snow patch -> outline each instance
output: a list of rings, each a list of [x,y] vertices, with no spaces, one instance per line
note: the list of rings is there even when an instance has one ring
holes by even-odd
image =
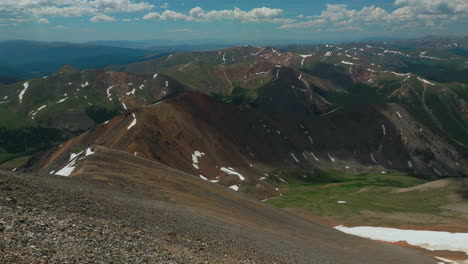
[[[386,130],[385,125],[382,124],[381,127],[382,127],[382,131],[384,136],[386,135]]]
[[[70,154],[69,163],[61,169],[59,171],[55,172],[55,175],[64,176],[70,176],[70,175],[73,171],[75,169],[75,165],[78,159],[78,157],[85,151],[81,151],[81,152],[75,154],[75,153]]]
[[[341,61],[342,64],[353,65],[354,65],[354,63],[345,61]]]
[[[200,178],[207,181],[208,179],[202,175],[199,175]]]
[[[132,127],[136,125],[137,119],[136,121],[136,117],[134,113],[132,113],[133,118],[134,118],[130,125],[128,126],[127,130],[131,129]]]
[[[111,89],[115,87],[113,86],[109,86],[106,91],[107,92],[107,96],[110,102],[111,101],[112,101],[111,95],[110,92]]]
[[[135,90],[135,88],[131,91],[126,93],[127,96],[131,94],[134,95],[135,95],[136,88]],[[142,86],[141,84],[140,89],[142,89],[143,84]]]
[[[65,97],[65,98],[58,100],[57,103],[58,104],[65,102],[66,99],[67,101],[68,97]]]
[[[240,173],[236,172],[233,168],[229,167],[230,168],[222,167],[221,166],[220,170],[228,174],[233,175],[237,175],[241,181],[244,181],[245,179]]]
[[[27,82],[23,83],[23,85],[24,89],[20,92],[19,97],[19,103],[21,103],[24,95],[29,86],[29,82]]]
[[[194,168],[199,169],[198,162],[198,158],[203,156],[204,155],[206,154],[203,152],[198,151],[194,151],[194,153],[192,155],[193,167],[196,167]]]
[[[290,154],[294,160],[298,163],[300,163],[300,162],[293,153],[290,153]]]
[[[40,107],[34,111],[30,113],[32,115],[32,119],[34,119],[36,114],[41,110],[45,108],[47,105],[44,105]]]
[[[238,191],[239,187],[240,186],[235,185],[233,185],[228,188],[235,190],[233,191]]]
[[[346,204],[348,202],[344,201],[337,201],[338,204]]]
[[[419,77],[417,77],[418,80],[429,85],[434,86],[435,84],[429,81]]]
[[[89,84],[87,80],[84,84],[81,84],[81,87],[84,88],[88,86],[89,86]]]
[[[91,148],[88,147],[86,150],[85,155],[85,157],[88,156],[95,154],[96,153],[92,151]]]
[[[310,153],[316,161],[320,161],[319,160],[312,151],[311,153],[310,151]]]
[[[345,233],[377,240],[389,242],[394,242],[405,241],[411,245],[421,247],[430,250],[441,250],[460,251],[468,253],[468,233],[455,233],[436,231],[409,230],[405,230],[393,228],[373,227],[368,226],[352,227],[345,227],[340,225],[335,227],[337,229]]]

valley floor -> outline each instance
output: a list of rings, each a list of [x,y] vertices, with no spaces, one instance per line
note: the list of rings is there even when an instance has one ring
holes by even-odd
[[[339,172],[330,172],[330,177],[334,182],[310,183],[280,184],[282,196],[264,201],[301,216],[348,233],[363,237],[389,242],[407,247],[415,248],[432,256],[457,261],[452,263],[463,263],[468,262],[468,201],[464,199],[461,191],[463,184],[463,179],[447,179],[432,181],[428,181],[404,175],[379,175],[375,174],[351,175],[346,175]],[[424,231],[430,231],[423,234],[411,230]],[[416,239],[417,234],[421,234],[420,240]]]

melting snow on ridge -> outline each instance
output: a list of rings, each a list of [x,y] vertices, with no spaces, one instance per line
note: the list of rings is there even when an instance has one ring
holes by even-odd
[[[354,63],[345,61],[341,61],[342,64],[353,65],[354,65]]]
[[[78,153],[77,154],[73,153],[70,155],[69,162],[67,165],[58,171],[54,173],[55,175],[64,176],[68,176],[72,173],[75,168],[74,166],[77,160],[77,157],[83,153],[85,151],[82,151]]]
[[[87,156],[89,156],[95,154],[95,152],[93,152],[89,147],[86,149],[86,153],[85,151],[82,151],[78,153],[75,154],[75,153],[70,154],[69,163],[64,167],[58,171],[56,172],[53,171],[49,173],[61,176],[70,176],[70,175],[73,171],[75,169],[75,165],[78,160],[79,160],[78,157],[84,152],[85,152],[85,155],[81,159]]]
[[[240,180],[244,181],[245,179],[242,175],[237,172],[232,168],[221,167],[220,170],[228,174],[232,175],[236,175],[238,176]],[[231,185],[230,189],[232,187]]]
[[[386,130],[385,125],[381,124],[383,125],[380,127],[382,127],[383,135],[386,135]]]
[[[19,100],[20,102],[18,103],[21,103],[24,95],[29,86],[29,82],[27,82],[23,83],[23,85],[24,89],[20,92],[19,96]]]
[[[193,167],[196,167],[194,168],[199,169],[198,162],[198,158],[203,156],[204,155],[206,154],[203,152],[198,151],[194,151],[194,154],[192,154]]]
[[[131,129],[132,127],[136,125],[136,120],[137,122],[136,117],[134,113],[132,113],[133,118],[134,118],[132,122],[128,127],[127,130]]]
[[[135,95],[136,88],[135,90],[135,88],[131,91],[126,93],[126,95],[131,95],[129,94]],[[139,89],[141,89],[143,85],[139,87],[141,88]]]
[[[441,250],[460,251],[468,253],[468,233],[455,233],[435,231],[406,230],[390,228],[363,226],[359,227],[345,227],[340,225],[334,228],[346,233],[368,238],[378,240],[390,242],[406,241],[408,244],[421,247],[430,250]]]
[[[89,84],[87,80],[86,83],[82,84],[81,85],[82,88],[89,86]]]
[[[311,153],[310,151],[310,153],[316,161],[320,161],[319,160],[312,151]]]
[[[424,79],[419,77],[417,77],[419,81],[420,81],[427,84],[434,86],[435,84]]]
[[[44,105],[40,107],[39,108],[32,112],[31,111],[32,119],[36,118],[35,117],[35,116],[38,112],[46,107],[46,105]]]
[[[68,97],[64,97],[66,98],[61,99],[55,103],[61,103],[68,99]]]
[[[300,162],[293,153],[290,153],[290,154],[294,160],[298,163],[300,163]]]
[[[159,74],[154,74],[153,77],[154,80],[158,75]]]
[[[113,101],[112,100],[111,96],[110,91],[113,87],[114,86],[109,86],[107,90],[106,89],[107,93],[107,94],[109,101]]]
[[[91,155],[95,153],[96,152],[94,152],[88,147],[85,154],[85,157]]]
[[[234,185],[233,185],[228,188],[232,189],[234,189],[232,190],[238,191],[239,187],[240,186]]]
[[[299,56],[303,58],[301,62],[301,68],[303,65],[305,60],[309,57],[313,56],[313,54],[310,54],[306,55],[301,55]]]

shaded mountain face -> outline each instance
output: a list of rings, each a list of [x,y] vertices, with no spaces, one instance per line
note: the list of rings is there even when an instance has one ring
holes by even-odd
[[[81,71],[66,67],[48,77],[0,87],[0,111],[4,117],[2,127],[11,128],[43,127],[77,133],[98,126],[73,141],[85,147],[101,144],[140,155],[206,178],[216,182],[222,167],[227,168],[223,173],[234,179],[243,178],[227,170],[243,170],[240,174],[252,174],[252,180],[245,186],[255,186],[252,192],[261,197],[275,194],[271,187],[257,181],[279,168],[291,168],[306,171],[336,169],[357,173],[369,171],[377,172],[398,171],[430,177],[465,174],[467,146],[466,84],[461,82],[442,83],[413,73],[403,73],[392,70],[390,65],[399,65],[404,60],[440,62],[428,52],[393,50],[381,43],[355,43],[340,45],[320,45],[309,47],[288,47],[288,50],[265,47],[259,48],[244,46],[209,52],[178,53],[124,66],[111,66],[105,71],[89,70]],[[192,153],[215,166],[200,171],[190,162]],[[452,54],[450,58],[443,59],[459,67],[465,58]],[[33,164],[34,168],[54,170],[64,164],[56,164],[52,167]],[[205,145],[194,144],[205,136],[222,147],[218,148],[207,139]],[[147,125],[149,119],[159,121],[161,126]],[[239,185],[231,179],[224,182],[225,186]],[[68,148],[60,152],[67,157],[72,153]],[[134,120],[140,120],[130,129],[126,130]],[[108,125],[116,132],[105,132]],[[256,169],[254,161],[263,165]],[[185,91],[199,91],[178,95]],[[102,143],[94,139],[104,137]],[[152,105],[163,98],[163,103]],[[12,116],[10,109],[17,109]],[[112,134],[112,140],[104,138]],[[91,139],[83,136],[92,134]]]

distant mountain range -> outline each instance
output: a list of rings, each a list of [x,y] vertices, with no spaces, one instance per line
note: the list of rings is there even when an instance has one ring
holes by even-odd
[[[105,70],[81,70],[67,66],[48,76],[0,87],[0,110],[3,144],[2,160],[6,161],[29,155],[87,130],[93,130],[72,141],[83,146],[104,145],[140,155],[191,173],[198,173],[198,169],[189,160],[194,151],[209,153],[205,157],[220,166],[233,167],[248,179],[248,184],[239,190],[259,195],[274,194],[274,190],[262,191],[246,188],[279,167],[311,171],[337,169],[356,173],[399,171],[427,177],[467,174],[468,119],[466,109],[468,97],[466,91],[467,59],[460,50],[465,50],[465,43],[452,41],[433,49],[421,48],[419,43],[413,48],[399,48],[392,43],[352,43],[337,45],[288,46],[279,48],[243,46],[214,51],[179,53],[150,57],[145,60],[125,65],[108,66]],[[63,165],[60,156],[54,155],[57,159],[45,161],[47,165],[29,164],[38,170],[56,170]],[[160,126],[153,127],[152,120],[168,128],[173,126],[170,120],[185,120],[174,130],[160,131]],[[210,180],[216,180],[218,171],[202,170],[201,175]],[[66,156],[73,151],[68,144],[56,151]],[[206,134],[219,139],[208,144],[201,137]],[[250,131],[251,136],[243,135],[242,131]],[[259,142],[256,138],[262,138],[266,143]],[[135,144],[136,137],[143,141]],[[172,146],[163,151],[165,144]],[[255,164],[262,164],[260,171]],[[234,182],[222,182],[227,185]]]
[[[109,47],[86,44],[36,42],[30,41],[6,41],[0,43],[0,59],[2,63],[0,66],[0,83],[11,83],[13,80],[35,78],[44,76],[56,71],[64,65],[68,64],[80,69],[97,68],[101,68],[111,64],[124,64],[136,61],[141,59],[145,56],[150,55],[152,52],[146,50],[123,48]]]

